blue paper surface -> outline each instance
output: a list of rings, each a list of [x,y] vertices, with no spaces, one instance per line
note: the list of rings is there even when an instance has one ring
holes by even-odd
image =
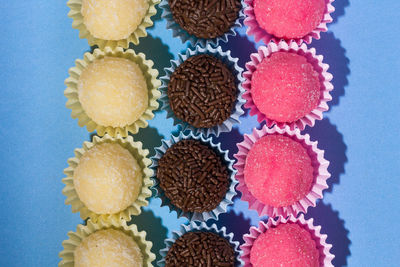
[[[322,33],[322,39],[311,43],[331,66],[330,71],[334,76],[334,98],[324,119],[304,131],[311,135],[311,140],[319,140],[319,147],[326,150],[326,158],[331,161],[331,187],[316,208],[310,208],[307,217],[314,217],[316,223],[321,225],[336,255],[335,266],[397,266],[400,253],[400,237],[398,229],[400,214],[398,206],[400,199],[400,146],[399,142],[400,90],[399,16],[400,2],[395,0],[335,0],[334,5],[337,9],[328,33]],[[78,214],[72,214],[71,207],[64,204],[65,197],[61,194],[63,173],[68,158],[73,156],[73,150],[89,139],[89,133],[70,117],[70,110],[65,108],[64,79],[68,77],[68,69],[90,49],[86,41],[78,38],[78,31],[71,28],[72,20],[67,17],[68,9],[65,1],[33,0],[0,1],[0,15],[2,22],[0,29],[0,67],[0,147],[1,151],[0,170],[0,266],[56,266],[59,261],[58,254],[62,249],[61,242],[67,238],[67,232],[75,229],[81,221]],[[136,49],[155,61],[155,65],[160,71],[186,47],[166,29],[166,24],[158,14],[154,26]],[[179,219],[165,207],[160,209],[160,199],[152,199],[150,205],[135,221],[141,229],[145,229],[155,245],[155,251],[163,247],[163,240],[186,219]],[[234,231],[236,240],[242,241],[242,235],[248,232],[249,225],[256,225],[259,219],[255,211],[248,211],[248,203],[237,200],[229,212],[220,217],[219,225],[226,225],[229,231]],[[157,112],[156,118],[135,137],[149,148],[160,145],[160,138],[169,138],[171,131],[176,131],[171,119],[165,120],[165,112]],[[239,30],[239,35],[223,45],[223,49],[231,49],[233,56],[239,57],[241,67],[249,58],[249,54],[256,51],[253,39],[246,37],[244,28]],[[218,139],[234,153],[234,142],[240,142],[242,133],[248,133],[258,125],[254,117],[243,117],[241,125]]]

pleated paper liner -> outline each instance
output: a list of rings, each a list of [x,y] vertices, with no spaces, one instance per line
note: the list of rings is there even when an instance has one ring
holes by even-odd
[[[220,36],[215,38],[210,39],[198,38],[195,36],[190,34],[177,23],[174,19],[169,6],[168,0],[162,0],[159,7],[163,10],[162,14],[162,18],[166,19],[167,25],[167,29],[172,30],[173,37],[177,37],[181,39],[182,43],[189,41],[192,47],[194,47],[197,45],[206,46],[208,43],[215,47],[221,42],[228,42],[228,38],[231,36],[236,36],[237,33],[235,31],[236,28],[242,28],[242,22],[245,17],[243,10],[245,5],[243,0],[241,2],[242,8],[233,26],[227,32]]]
[[[209,232],[214,233],[227,240],[231,245],[235,252],[235,266],[243,266],[243,262],[241,258],[242,252],[239,248],[239,242],[233,241],[234,235],[233,233],[227,233],[226,227],[218,228],[215,223],[208,227],[207,224],[203,222],[200,223],[192,222],[188,225],[182,224],[179,231],[172,231],[172,238],[166,239],[164,242],[166,246],[164,249],[160,250],[160,252],[162,259],[158,262],[158,266],[163,267],[165,266],[165,258],[169,250],[176,240],[185,234],[189,232]]]
[[[69,239],[62,242],[64,250],[59,253],[60,258],[62,259],[58,266],[61,267],[74,267],[75,264],[74,259],[74,251],[86,237],[100,230],[112,229],[121,231],[132,238],[137,244],[141,250],[143,257],[143,267],[151,267],[154,265],[152,263],[156,258],[155,254],[150,251],[153,245],[150,241],[146,240],[146,232],[144,231],[139,232],[136,225],[132,224],[128,226],[126,223],[126,221],[114,218],[113,220],[108,220],[106,221],[100,220],[96,223],[91,220],[88,220],[86,225],[78,224],[76,232],[69,231],[68,235]]]
[[[312,142],[309,135],[307,134],[302,135],[298,129],[294,130],[290,130],[287,126],[284,130],[277,127],[269,128],[265,125],[260,130],[254,129],[252,134],[245,134],[242,142],[237,144],[238,149],[238,153],[234,155],[238,162],[233,166],[237,170],[236,179],[240,182],[237,188],[242,194],[241,200],[249,202],[249,208],[257,211],[260,217],[266,215],[270,217],[282,216],[285,217],[292,215],[296,216],[300,213],[306,213],[310,206],[315,207],[317,200],[323,198],[323,190],[328,188],[327,180],[330,176],[328,169],[329,163],[324,157],[324,151],[317,148],[317,142]],[[307,150],[308,154],[311,158],[311,162],[314,169],[314,177],[312,186],[310,192],[303,198],[289,206],[283,207],[274,207],[261,202],[251,194],[245,182],[244,171],[247,156],[253,145],[261,138],[267,135],[272,135],[275,134],[286,136],[299,143]]]
[[[330,92],[334,89],[331,81],[333,77],[328,71],[329,65],[322,62],[324,56],[316,55],[316,51],[314,48],[308,49],[304,43],[300,46],[293,42],[289,44],[282,41],[280,43],[276,44],[272,42],[265,46],[260,46],[257,53],[254,53],[250,55],[251,60],[246,65],[246,70],[243,75],[245,80],[242,87],[246,90],[242,97],[247,101],[244,106],[250,110],[250,115],[252,116],[257,115],[258,122],[262,122],[265,121],[269,128],[275,125],[282,129],[288,126],[292,129],[298,128],[303,131],[306,126],[314,126],[316,120],[321,120],[323,117],[323,113],[329,109],[327,102],[331,101],[332,99]],[[319,77],[321,88],[320,100],[319,105],[308,114],[301,118],[293,122],[280,122],[267,118],[257,107],[254,102],[252,97],[251,82],[253,73],[257,70],[258,65],[266,58],[276,52],[288,52],[295,53],[306,58],[309,63],[313,65],[314,69],[319,73]]]
[[[83,20],[83,16],[81,12],[82,6],[82,0],[69,0],[67,4],[70,9],[68,16],[73,19],[72,27],[79,30],[79,38],[86,38],[90,46],[96,45],[101,48],[109,47],[114,48],[119,47],[128,48],[130,42],[136,45],[139,44],[139,38],[147,36],[146,28],[151,27],[153,24],[151,17],[157,14],[156,5],[160,3],[160,0],[148,0],[149,7],[145,16],[142,21],[138,26],[131,34],[128,38],[123,39],[119,40],[108,40],[100,39],[95,37],[90,33],[85,25]]]
[[[208,44],[205,47],[197,46],[193,49],[187,49],[185,54],[178,54],[178,59],[171,61],[171,65],[169,68],[165,68],[165,76],[161,77],[162,85],[160,88],[161,94],[160,100],[161,104],[161,109],[167,111],[167,118],[173,118],[174,122],[174,125],[181,125],[183,130],[189,130],[197,134],[202,134],[206,136],[214,135],[218,137],[220,133],[229,132],[232,130],[233,125],[240,122],[239,118],[244,114],[242,107],[245,101],[242,97],[244,90],[242,86],[243,79],[242,75],[243,69],[238,66],[238,58],[232,58],[230,50],[224,52],[220,46],[214,48]],[[171,108],[170,105],[167,91],[171,76],[180,64],[189,58],[201,54],[208,54],[222,61],[232,73],[236,79],[237,90],[238,90],[236,102],[229,118],[220,125],[217,125],[210,128],[197,128],[177,118]]]
[[[162,83],[157,78],[158,74],[157,70],[152,68],[154,63],[150,60],[146,60],[145,55],[142,53],[137,54],[131,49],[125,50],[120,47],[113,49],[107,46],[104,50],[96,49],[91,53],[85,53],[83,59],[76,60],[76,66],[69,70],[70,77],[65,80],[65,83],[67,87],[63,94],[69,99],[67,100],[66,107],[72,110],[71,116],[78,119],[78,123],[81,127],[85,126],[89,132],[97,131],[98,135],[102,136],[107,133],[112,136],[120,135],[124,137],[128,136],[128,133],[136,134],[140,128],[145,128],[149,125],[147,121],[153,119],[154,115],[153,112],[158,109],[159,105],[157,101],[161,94],[158,89]],[[87,115],[79,100],[78,91],[78,84],[82,71],[90,64],[96,60],[106,57],[110,57],[125,58],[137,64],[142,71],[147,83],[149,100],[147,108],[139,119],[131,124],[124,127],[115,127],[97,124]]]
[[[79,212],[82,219],[91,218],[93,222],[96,222],[100,219],[104,221],[115,221],[121,218],[129,222],[132,215],[139,215],[141,212],[141,207],[148,205],[148,199],[152,194],[150,188],[153,184],[151,177],[153,173],[149,166],[151,165],[151,161],[148,157],[149,151],[142,148],[142,142],[135,142],[131,136],[124,138],[118,136],[114,138],[106,134],[104,137],[100,138],[96,136],[94,137],[92,142],[84,142],[82,148],[74,149],[75,157],[68,159],[69,167],[64,170],[64,172],[67,177],[62,180],[65,186],[62,192],[67,198],[65,203],[72,206],[72,212],[74,213]],[[80,159],[84,153],[91,149],[94,145],[104,143],[115,143],[128,150],[137,161],[142,170],[142,187],[138,197],[131,205],[124,210],[114,214],[98,214],[88,209],[80,199],[75,189],[73,179],[74,172],[79,163]]]
[[[320,254],[320,258],[319,259],[321,267],[333,267],[332,261],[335,256],[329,252],[333,245],[326,243],[327,235],[321,233],[321,226],[314,226],[313,219],[306,220],[302,214],[298,218],[291,216],[287,218],[280,216],[276,218],[270,218],[266,223],[260,220],[258,228],[254,226],[249,229],[250,233],[243,236],[245,243],[242,245],[240,247],[243,252],[242,257],[241,257],[244,262],[244,267],[251,267],[253,266],[250,261],[250,255],[252,247],[255,241],[261,234],[265,233],[269,229],[274,228],[281,224],[290,223],[297,224],[301,227],[307,230],[311,234],[312,238],[316,243]]]
[[[266,44],[268,44],[272,41],[278,43],[283,39],[270,34],[261,27],[257,21],[254,11],[254,0],[244,0],[246,7],[244,10],[245,17],[244,24],[248,27],[246,33],[250,36],[254,36],[256,42],[262,41]],[[289,39],[285,39],[286,42],[294,42],[299,45],[304,42],[310,44],[313,39],[320,39],[320,34],[327,31],[327,25],[333,21],[331,14],[336,10],[332,5],[334,0],[326,0],[326,6],[325,13],[322,20],[318,26],[311,32],[301,38]]]
[[[152,177],[154,181],[154,188],[157,192],[156,196],[160,198],[162,202],[161,207],[165,206],[169,207],[170,211],[175,211],[178,217],[185,217],[191,221],[206,221],[210,219],[214,219],[217,220],[219,215],[226,212],[229,205],[233,204],[232,199],[236,195],[235,186],[238,183],[234,177],[236,172],[233,168],[234,161],[229,158],[228,151],[222,150],[220,144],[213,143],[211,138],[206,138],[200,135],[196,135],[190,132],[187,135],[182,132],[177,136],[172,135],[170,140],[162,140],[162,146],[155,148],[156,154],[152,159],[153,162],[151,167],[154,171],[154,176]],[[228,168],[230,182],[228,190],[224,198],[216,208],[208,212],[185,212],[172,204],[170,200],[166,197],[165,193],[161,187],[157,175],[158,162],[170,147],[182,140],[199,140],[203,144],[213,149],[220,158],[223,159],[224,163]]]

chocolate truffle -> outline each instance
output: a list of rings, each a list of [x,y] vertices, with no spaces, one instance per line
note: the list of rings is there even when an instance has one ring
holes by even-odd
[[[104,57],[106,58],[96,60],[87,66],[83,71],[79,79],[78,86],[78,92],[79,100],[86,114],[96,123],[103,126],[124,127],[133,123],[138,120],[145,111],[148,106],[148,93],[146,80],[139,66],[135,63],[127,59],[114,57]]]
[[[305,197],[310,191],[314,179],[312,161],[306,149],[301,143],[282,135],[267,135],[258,140],[252,147],[248,153],[245,164],[244,173],[245,183],[252,195],[264,204],[276,207],[283,207],[291,205]]]
[[[254,11],[258,24],[269,33],[277,37],[286,39],[301,38],[308,34],[318,27],[322,20],[326,9],[326,0],[300,0],[302,1],[294,0],[254,0]]]
[[[209,232],[188,232],[176,240],[169,250],[166,256],[166,267],[180,267],[184,266],[191,267],[196,267],[200,266],[209,267],[214,266],[235,267],[235,254],[234,250],[228,241],[224,238],[216,234]]]
[[[169,4],[174,20],[185,30],[191,35],[193,35],[199,38],[210,39],[218,37],[227,32],[233,26],[239,15],[241,8],[241,0],[195,0],[197,1],[189,0],[169,0]]]
[[[158,163],[157,176],[160,182],[160,187],[164,190],[166,197],[170,200],[173,205],[186,212],[206,212],[211,211],[216,208],[223,199],[227,192],[229,184],[229,174],[227,168],[221,158],[215,153],[213,149],[196,140],[183,140],[171,146],[161,158]]]
[[[321,96],[321,84],[319,78],[319,74],[314,68],[312,64],[308,62],[306,57],[295,53],[287,52],[275,52],[261,62],[252,76],[251,85],[251,92],[253,100],[258,110],[262,113],[269,119],[279,122],[293,122],[302,118],[307,115],[318,106]]]
[[[90,235],[84,239],[74,251],[74,267],[80,267],[142,267],[143,265],[143,255],[137,243],[132,238],[121,231],[112,229],[105,230],[100,230]]]
[[[105,40],[119,40],[128,38],[138,27],[147,13],[149,7],[148,0],[82,0],[82,6],[81,11],[84,23],[87,29],[94,37]]]
[[[129,151],[118,144],[114,143],[102,143],[94,146],[82,155],[78,164],[74,171],[73,178],[74,186],[79,198],[86,206],[90,210],[98,214],[112,214],[117,213],[125,209],[133,203],[137,198],[140,192],[142,184],[142,171],[137,161]]]
[[[237,95],[237,88],[235,78],[232,73],[223,62],[212,56],[203,54],[191,57],[182,63],[174,72],[171,77],[168,87],[168,94],[170,106],[176,117],[184,121],[197,128],[209,128],[221,124],[230,117]]]
[[[265,233],[261,234],[255,241],[251,249],[250,256],[250,261],[253,267],[273,267],[277,266],[286,267],[290,267],[294,266],[299,267],[319,267],[319,251],[316,243],[312,238],[310,232],[297,224],[288,223],[286,224],[281,224],[276,227],[268,229]]]

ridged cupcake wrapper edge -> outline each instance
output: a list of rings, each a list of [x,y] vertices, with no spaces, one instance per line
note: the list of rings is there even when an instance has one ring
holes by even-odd
[[[246,33],[250,36],[254,36],[256,42],[263,41],[265,45],[272,41],[278,43],[283,39],[274,36],[270,34],[264,29],[260,26],[256,19],[254,11],[254,0],[244,0],[246,7],[244,10],[245,17],[244,24],[248,27]],[[319,40],[321,32],[327,32],[327,24],[331,23],[333,20],[331,15],[335,10],[332,4],[335,0],[326,0],[326,8],[325,13],[321,22],[313,31],[301,38],[290,39],[284,41],[290,42],[294,42],[299,45],[304,42],[308,44],[312,42],[313,38]]]
[[[236,189],[242,193],[241,200],[249,202],[249,208],[257,211],[260,216],[268,215],[270,217],[282,216],[286,217],[292,215],[296,216],[301,212],[306,213],[309,206],[315,207],[317,200],[323,198],[323,190],[328,188],[327,180],[330,176],[328,169],[329,163],[324,157],[324,151],[317,148],[318,142],[312,142],[308,134],[302,135],[298,129],[294,130],[290,130],[287,126],[285,129],[281,129],[275,126],[272,128],[268,128],[265,124],[260,130],[254,129],[252,134],[245,134],[242,142],[237,144],[238,149],[238,153],[233,156],[238,160],[233,166],[237,170],[236,179],[240,182]],[[304,198],[289,206],[276,208],[262,203],[252,195],[245,183],[244,172],[247,154],[255,143],[261,138],[272,134],[278,134],[286,136],[302,144],[306,149],[311,158],[312,164],[317,172],[314,171],[314,177],[313,184],[309,193]]]
[[[80,217],[84,220],[90,217],[93,222],[97,222],[98,220],[109,221],[119,220],[121,218],[127,221],[130,221],[132,215],[139,215],[141,212],[141,207],[148,205],[148,199],[152,195],[150,187],[154,186],[151,177],[154,173],[149,167],[151,164],[151,160],[147,156],[150,152],[146,149],[142,149],[142,142],[134,142],[132,137],[123,138],[119,136],[115,138],[108,135],[101,138],[97,136],[94,137],[92,142],[84,142],[82,148],[74,149],[75,157],[68,159],[69,167],[63,170],[66,177],[61,180],[65,185],[62,192],[67,198],[64,204],[71,205],[73,213],[80,212]],[[95,145],[102,143],[117,143],[130,152],[138,162],[143,174],[142,188],[138,197],[129,207],[119,213],[111,214],[98,214],[88,209],[85,205],[79,198],[74,186],[73,179],[74,170],[78,166],[81,156]]]
[[[58,266],[61,267],[74,267],[74,252],[76,248],[81,243],[83,239],[99,230],[112,229],[123,231],[127,235],[131,236],[138,245],[141,250],[144,260],[143,267],[151,267],[154,265],[152,263],[156,258],[155,254],[150,251],[153,245],[152,242],[146,240],[146,232],[144,231],[139,232],[136,225],[132,224],[128,226],[124,220],[113,220],[105,221],[101,220],[95,223],[91,220],[88,220],[86,225],[78,224],[76,232],[68,232],[69,239],[62,242],[64,250],[59,253],[59,257],[62,259]]]
[[[153,188],[156,190],[156,196],[162,200],[161,207],[165,206],[169,207],[170,211],[176,211],[178,218],[185,217],[190,221],[206,221],[210,219],[214,219],[217,220],[219,215],[226,212],[229,205],[233,204],[232,198],[237,194],[235,188],[238,182],[235,178],[236,171],[233,168],[234,161],[229,158],[228,151],[222,151],[220,143],[217,144],[213,143],[211,138],[207,138],[207,139],[200,135],[196,135],[192,132],[185,134],[182,132],[177,136],[172,135],[170,141],[162,140],[162,146],[155,148],[156,155],[152,159],[152,163],[151,167],[153,170],[153,177],[152,177],[154,184]],[[160,186],[157,176],[157,171],[158,163],[161,158],[170,147],[182,140],[187,140],[187,139],[200,141],[204,144],[214,149],[217,153],[225,162],[228,168],[230,175],[229,179],[230,183],[228,190],[224,198],[216,208],[208,212],[185,212],[180,209],[171,203]]]
[[[152,60],[146,60],[145,55],[142,53],[136,54],[134,50],[130,49],[126,50],[120,47],[113,49],[107,46],[104,50],[96,49],[91,53],[88,52],[84,54],[84,58],[76,60],[76,66],[69,69],[70,76],[65,81],[66,88],[64,94],[68,100],[66,104],[66,107],[72,110],[71,117],[78,120],[78,125],[82,127],[86,126],[87,129],[90,133],[96,130],[98,135],[102,136],[107,133],[112,136],[115,136],[119,134],[124,137],[128,136],[129,133],[136,134],[140,128],[145,128],[149,125],[147,121],[154,118],[153,112],[158,109],[159,105],[157,101],[161,94],[158,89],[162,83],[157,79],[158,71],[152,68],[154,64]],[[127,126],[123,127],[102,126],[93,121],[85,112],[79,100],[78,91],[78,84],[81,73],[88,65],[97,59],[103,58],[106,56],[124,58],[136,63],[141,69],[146,80],[149,98],[148,107],[138,120]]]
[[[197,46],[193,49],[188,48],[185,54],[178,54],[178,60],[171,60],[171,65],[169,68],[165,68],[165,76],[161,77],[162,85],[160,88],[161,94],[160,100],[161,104],[161,109],[167,111],[167,118],[173,118],[174,122],[174,125],[181,125],[183,130],[189,130],[197,134],[202,134],[205,136],[209,136],[212,134],[218,137],[222,132],[230,132],[234,124],[240,123],[239,119],[244,113],[242,106],[245,102],[242,96],[245,92],[242,86],[244,80],[242,76],[243,70],[242,68],[238,66],[238,58],[232,58],[230,50],[224,52],[220,46],[213,48],[209,43],[205,47],[201,46]],[[235,77],[238,91],[237,98],[232,112],[229,118],[220,125],[214,126],[210,128],[197,128],[177,118],[171,108],[169,103],[168,92],[168,86],[171,76],[177,67],[190,57],[200,54],[206,54],[214,56],[220,60],[231,70]]]
[[[279,42],[281,43],[276,44],[272,42],[265,46],[260,46],[257,52],[250,55],[250,61],[246,63],[246,70],[243,74],[244,78],[243,87],[245,91],[243,97],[246,101],[243,107],[250,109],[250,115],[252,116],[257,115],[257,119],[259,123],[265,121],[269,128],[275,125],[282,129],[287,126],[291,129],[299,128],[300,130],[304,130],[306,126],[314,126],[316,120],[322,120],[323,116],[323,112],[329,110],[328,102],[332,100],[332,97],[330,93],[334,88],[331,82],[333,76],[328,71],[329,65],[322,62],[324,56],[316,54],[315,48],[308,49],[304,43],[300,46],[293,42],[289,44],[283,41]],[[321,96],[320,101],[317,107],[313,109],[310,113],[299,119],[293,122],[279,122],[270,119],[257,108],[252,98],[251,87],[252,74],[257,70],[257,66],[266,58],[270,56],[271,54],[280,51],[287,51],[294,52],[299,55],[306,57],[308,62],[312,64],[315,70],[319,73],[321,88]]]
[[[161,15],[167,22],[167,29],[172,30],[173,37],[179,37],[184,44],[189,41],[192,47],[199,45],[203,46],[203,48],[206,44],[210,44],[216,46],[221,42],[228,42],[229,36],[236,36],[235,28],[239,28],[243,26],[241,22],[245,17],[243,12],[245,5],[245,1],[243,0],[240,2],[242,7],[236,20],[233,26],[229,30],[229,31],[218,37],[210,39],[198,38],[193,35],[191,35],[178,24],[174,19],[169,6],[168,0],[162,0],[159,6],[163,10]]]
[[[321,233],[321,226],[314,226],[313,221],[315,220],[311,219],[306,220],[302,214],[298,218],[291,216],[287,218],[280,216],[276,218],[269,218],[267,222],[260,221],[258,227],[253,226],[249,229],[249,233],[243,236],[245,243],[240,246],[243,253],[241,257],[244,263],[244,267],[252,267],[250,260],[251,249],[255,240],[262,234],[266,232],[270,228],[276,227],[280,224],[289,223],[295,223],[304,228],[308,230],[312,236],[313,240],[317,243],[317,247],[320,253],[320,266],[327,267],[333,267],[332,261],[335,257],[330,251],[333,245],[326,243],[327,235]]]
[[[149,0],[149,7],[145,16],[134,32],[127,38],[120,40],[106,40],[97,38],[92,35],[87,29],[83,21],[83,16],[81,12],[82,6],[82,0],[70,0],[66,3],[70,9],[68,16],[73,19],[72,27],[79,30],[79,38],[86,38],[90,46],[96,45],[101,48],[108,47],[114,48],[119,47],[128,48],[130,42],[136,45],[139,44],[139,38],[147,36],[146,28],[151,27],[153,24],[151,17],[157,14],[156,5],[160,3],[160,0]]]
[[[204,222],[199,223],[195,222],[192,222],[188,225],[182,224],[179,231],[172,231],[172,238],[166,239],[164,242],[166,246],[165,248],[160,250],[160,254],[162,258],[158,263],[158,266],[163,267],[165,266],[165,258],[169,250],[178,238],[189,232],[197,231],[212,232],[224,238],[231,244],[235,252],[235,256],[236,260],[235,262],[235,266],[243,266],[243,262],[241,258],[243,252],[239,248],[239,242],[233,240],[235,234],[226,232],[226,227],[218,228],[216,224],[209,226]]]

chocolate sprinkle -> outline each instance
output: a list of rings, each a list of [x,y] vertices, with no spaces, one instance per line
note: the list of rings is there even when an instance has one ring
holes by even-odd
[[[169,0],[170,7],[174,20],[185,30],[191,35],[193,35],[199,38],[210,39],[218,37],[224,34],[233,26],[239,15],[239,11],[241,10],[241,0]]]
[[[159,161],[157,172],[157,176],[160,182],[160,187],[164,190],[166,197],[170,200],[173,205],[186,212],[207,212],[216,208],[223,199],[228,189],[229,181],[229,173],[221,158],[209,147],[196,140],[182,140],[169,148]]]
[[[224,238],[216,234],[209,232],[188,232],[176,240],[169,250],[166,256],[166,267],[193,267],[197,266],[212,267],[233,267],[235,262],[235,254],[234,250],[228,241]]]
[[[221,60],[209,55],[204,54],[191,57],[186,60],[175,70],[171,77],[168,87],[168,94],[170,106],[176,117],[184,121],[197,128],[209,128],[221,124],[230,117],[237,95],[237,89],[234,76]]]

